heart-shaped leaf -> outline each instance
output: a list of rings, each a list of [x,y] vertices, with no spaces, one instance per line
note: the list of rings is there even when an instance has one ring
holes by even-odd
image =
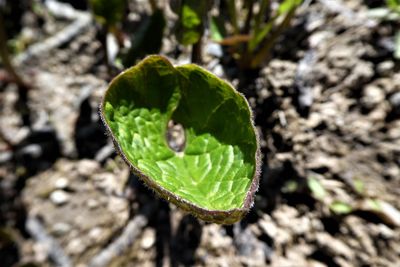
[[[252,205],[254,194],[258,186],[258,170],[259,152],[257,136],[252,120],[252,114],[245,98],[227,83],[197,65],[190,64],[174,68],[168,60],[160,56],[150,56],[135,66],[122,73],[113,80],[105,94],[101,107],[101,116],[115,143],[118,150],[135,173],[141,177],[147,185],[160,195],[178,206],[204,220],[220,223],[233,223],[242,218]],[[171,148],[167,139],[168,133],[168,124],[171,120],[182,125],[185,132],[185,145],[181,152]]]

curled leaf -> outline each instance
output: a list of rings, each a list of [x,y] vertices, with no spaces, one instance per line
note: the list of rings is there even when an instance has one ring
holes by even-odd
[[[258,186],[259,152],[257,136],[252,120],[251,111],[245,98],[237,92],[226,82],[198,66],[192,64],[174,67],[165,58],[158,56],[150,56],[136,66],[125,71],[112,81],[104,97],[101,107],[101,116],[115,142],[118,150],[137,175],[159,195],[198,217],[205,220],[220,223],[233,223],[242,218],[252,205],[255,192]],[[181,152],[171,148],[168,142],[168,124],[173,121],[184,127],[185,143]]]

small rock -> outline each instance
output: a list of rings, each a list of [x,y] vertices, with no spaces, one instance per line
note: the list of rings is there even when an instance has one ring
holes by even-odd
[[[395,237],[395,233],[392,229],[387,226],[383,224],[379,224],[377,227],[377,229],[380,235],[381,236],[386,239],[391,239]]]
[[[368,87],[367,85],[363,91],[363,96],[361,99],[361,103],[365,108],[370,109],[374,108],[377,105],[382,102],[385,98],[385,93],[383,89],[377,86],[373,85],[369,85]]]
[[[146,228],[143,234],[143,236],[141,242],[141,247],[146,250],[151,248],[154,244],[156,239],[155,238],[155,232],[153,229],[147,228]]]
[[[377,68],[377,72],[382,76],[389,76],[392,72],[394,67],[394,63],[395,62],[387,60],[389,61],[385,61],[378,64]]]
[[[66,247],[66,251],[70,254],[77,255],[83,253],[84,250],[85,252],[86,247],[83,243],[83,240],[79,239],[74,239],[70,241]]]
[[[50,194],[50,200],[56,205],[62,205],[68,202],[69,200],[69,194],[64,191],[60,190],[56,190]]]
[[[397,92],[390,97],[389,101],[392,107],[392,112],[394,116],[400,116],[400,92]]]
[[[390,128],[387,134],[390,139],[395,140],[400,140],[400,121],[396,121],[398,122],[393,122],[393,127]]]
[[[310,47],[315,48],[319,46],[322,42],[330,38],[332,38],[333,35],[334,37],[334,33],[329,31],[319,31],[314,33],[309,37],[309,41]]]
[[[52,233],[57,236],[61,236],[65,234],[71,230],[71,225],[67,224],[69,223],[59,222],[61,223],[55,223],[52,228]]]
[[[88,235],[92,242],[99,243],[101,241],[102,231],[103,233],[102,228],[98,227],[94,227],[96,228],[91,229],[88,234]]]
[[[77,168],[79,174],[83,176],[89,177],[91,175],[97,170],[99,169],[100,165],[97,161],[89,160],[81,160],[78,165]]]
[[[213,56],[218,57],[222,57],[223,55],[223,53],[221,45],[216,43],[208,43],[205,48],[206,53]]]
[[[380,207],[386,222],[390,224],[395,226],[400,227],[400,211],[390,204],[386,202],[382,201],[380,201]]]
[[[213,73],[219,77],[224,77],[224,72],[223,67],[219,64],[217,65],[213,68]]]
[[[330,235],[327,233],[322,232],[324,233],[317,233],[316,238],[317,243],[319,247],[325,250],[331,256],[343,256],[347,259],[351,259],[354,258],[354,254],[351,248],[344,243],[338,239],[334,238]]]
[[[3,164],[11,160],[13,157],[12,153],[7,151],[2,151],[2,153],[0,155],[0,164]]]
[[[54,184],[55,188],[58,189],[65,189],[67,186],[68,188],[69,180],[63,177],[58,179],[57,179]]]
[[[259,221],[259,225],[262,231],[266,234],[272,238],[273,238],[277,235],[278,231],[278,229],[276,225],[272,220],[270,216],[265,214],[261,220]]]
[[[94,199],[88,199],[86,203],[87,205],[90,209],[94,209],[98,207],[99,206],[99,202]]]

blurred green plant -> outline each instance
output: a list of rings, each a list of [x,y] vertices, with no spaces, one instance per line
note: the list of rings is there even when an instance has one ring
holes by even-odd
[[[229,224],[240,220],[248,211],[253,203],[254,194],[258,186],[259,164],[259,147],[256,131],[253,125],[251,111],[245,98],[227,83],[197,65],[191,64],[175,67],[166,59],[160,56],[149,56],[136,66],[122,73],[113,80],[106,92],[101,107],[101,116],[120,153],[130,167],[151,188],[162,197],[200,218],[208,221]],[[171,121],[180,124],[184,129],[184,143],[181,149],[177,149],[168,138],[168,126]]]
[[[329,207],[331,211],[335,213],[336,214],[341,215],[345,215],[350,213],[353,212],[353,208],[350,204],[340,201],[335,201],[331,203]]]
[[[307,185],[310,190],[315,198],[321,200],[327,195],[325,188],[323,186],[317,178],[310,176],[307,180]]]
[[[257,68],[270,58],[272,50],[277,40],[288,27],[290,27],[292,18],[293,18],[298,7],[302,4],[303,0],[284,0],[278,3],[277,8],[272,8],[272,1],[268,0],[256,0],[244,1],[243,11],[239,12],[237,10],[236,1],[232,0],[225,0],[232,29],[229,37],[220,38],[228,31],[224,28],[224,23],[220,21],[221,18],[212,17],[211,24],[211,35],[214,40],[224,45],[232,46],[234,51],[234,56],[242,69]],[[241,18],[245,20],[239,24]],[[247,13],[244,17],[241,14]],[[239,25],[243,25],[242,29]]]
[[[377,8],[370,9],[368,13],[371,18],[373,18],[377,19],[381,21],[389,21],[400,22],[400,0],[386,0],[386,6]],[[394,36],[394,42],[395,44],[394,51],[393,55],[395,59],[400,59],[400,30],[397,30]]]
[[[201,42],[205,27],[205,23],[207,16],[208,11],[211,7],[212,1],[206,0],[201,1],[195,0],[182,0],[177,2],[173,8],[179,17],[175,27],[176,37],[179,43],[183,45],[192,45],[192,62],[197,63],[201,63],[202,60],[201,55],[202,51],[201,50],[202,46]]]
[[[96,20],[110,31],[114,31],[117,26],[123,19],[126,6],[126,0],[89,0],[91,8]]]
[[[387,6],[391,9],[397,12],[400,12],[400,0],[386,0]]]

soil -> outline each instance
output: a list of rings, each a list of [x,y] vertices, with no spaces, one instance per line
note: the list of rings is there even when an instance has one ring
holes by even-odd
[[[275,267],[294,266],[400,266],[400,63],[393,56],[396,21],[380,22],[367,17],[370,8],[384,5],[384,1],[343,1],[313,0],[298,10],[292,25],[275,45],[272,58],[260,69],[241,75],[224,48],[204,37],[203,66],[230,82],[246,95],[253,109],[263,154],[262,176],[254,207],[239,224],[224,226],[200,221],[158,198],[135,177],[114,150],[98,115],[98,105],[110,79],[94,22],[81,28],[66,41],[17,62],[17,68],[29,85],[26,102],[21,103],[20,90],[4,73],[0,75],[0,266],[271,266]],[[47,14],[45,5],[38,3],[43,13],[37,14],[26,8],[22,31],[41,32],[31,46],[40,43],[73,23],[74,19]],[[161,52],[177,64],[190,62],[190,49],[178,45],[172,36],[174,16],[169,8],[166,13],[169,20]],[[135,23],[150,10],[147,1],[137,1],[128,17]],[[78,14],[89,14],[85,1],[75,1]]]

